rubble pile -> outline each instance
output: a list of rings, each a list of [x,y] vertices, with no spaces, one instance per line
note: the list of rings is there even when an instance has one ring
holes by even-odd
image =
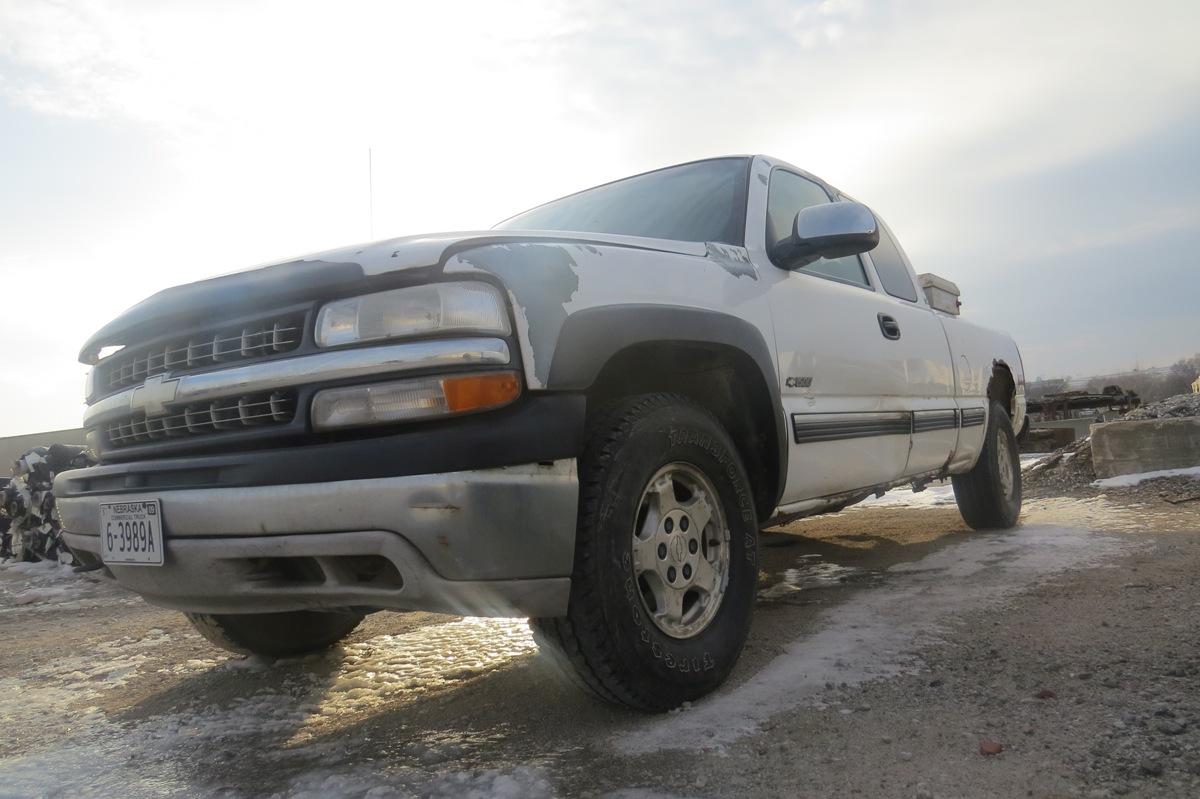
[[[1151,419],[1176,418],[1195,416],[1200,416],[1200,394],[1180,394],[1135,409],[1122,416],[1120,421],[1135,421]]]
[[[0,530],[7,524],[7,529],[0,533],[0,558],[12,558],[19,561],[54,560],[70,563],[74,560],[61,537],[61,524],[57,517],[52,487],[55,476],[62,471],[94,465],[96,460],[85,447],[59,444],[48,447],[37,447],[24,454],[14,463],[12,477],[3,493],[4,522],[0,522]]]
[[[1034,493],[1062,493],[1069,490],[1082,488],[1088,485],[1096,479],[1091,453],[1091,438],[1087,437],[1072,442],[1042,458],[1026,469],[1022,476],[1023,488]]]
[[[1023,473],[1023,485],[1031,494],[1046,493],[1060,493],[1087,488],[1096,478],[1092,459],[1091,438],[1087,436],[1058,449],[1037,461]],[[1133,409],[1115,421],[1133,421],[1200,416],[1200,394],[1182,394]],[[1173,503],[1178,492],[1170,492],[1163,498]],[[1142,492],[1151,488],[1148,482]]]

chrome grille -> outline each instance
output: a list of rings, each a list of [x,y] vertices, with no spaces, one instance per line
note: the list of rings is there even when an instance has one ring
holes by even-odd
[[[293,395],[279,391],[266,394],[258,394],[215,401],[211,403],[190,405],[171,414],[152,417],[140,415],[109,423],[105,429],[110,447],[117,448],[166,439],[208,435],[231,430],[239,430],[261,425],[287,424],[293,420],[297,401]]]
[[[259,320],[233,328],[227,327],[194,333],[186,339],[180,338],[150,348],[142,347],[120,352],[100,367],[102,374],[96,385],[110,391],[137,385],[150,376],[166,372],[177,374],[199,369],[218,363],[249,360],[289,351],[298,347],[302,341],[304,317],[299,315]]]

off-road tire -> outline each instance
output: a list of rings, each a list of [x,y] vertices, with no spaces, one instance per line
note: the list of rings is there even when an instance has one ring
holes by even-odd
[[[756,595],[758,527],[749,481],[731,438],[711,413],[682,396],[659,393],[621,399],[596,413],[590,421],[579,466],[580,493],[572,587],[566,617],[531,620],[536,640],[575,680],[604,700],[647,711],[663,711],[707,694],[722,683],[738,659],[748,631]],[[631,558],[632,535],[643,493],[652,477],[666,464],[684,463],[702,472],[714,487],[729,533],[728,579],[717,610],[704,628],[687,639],[668,636],[649,618],[634,577]]]
[[[1018,448],[1011,421],[1002,405],[993,401],[989,409],[984,445],[974,468],[968,473],[951,477],[956,501],[965,522],[974,529],[1009,529],[1017,524],[1022,502],[1021,473]],[[1011,488],[1007,491],[1000,470],[999,453],[1005,453],[1011,477]]]
[[[235,653],[276,658],[304,655],[328,649],[350,634],[362,620],[363,614],[351,612],[301,611],[252,614],[218,614],[184,613],[200,635],[215,645]]]
[[[1028,441],[1031,429],[1031,423],[1030,418],[1027,414],[1024,418],[1021,430],[1016,435],[1016,439],[1019,444],[1024,444]]]

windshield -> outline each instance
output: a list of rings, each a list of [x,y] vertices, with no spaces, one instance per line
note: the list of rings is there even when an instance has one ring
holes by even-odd
[[[744,238],[745,202],[749,170],[747,158],[721,158],[675,166],[616,181],[555,200],[502,222],[495,228],[507,230],[542,230],[618,234],[697,242],[718,242],[741,246]]]

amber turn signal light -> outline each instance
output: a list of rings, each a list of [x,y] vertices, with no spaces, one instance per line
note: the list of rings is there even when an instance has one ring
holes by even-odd
[[[521,389],[520,381],[516,373],[506,372],[442,378],[442,387],[449,412],[458,413],[495,407],[510,403],[520,395]]]

